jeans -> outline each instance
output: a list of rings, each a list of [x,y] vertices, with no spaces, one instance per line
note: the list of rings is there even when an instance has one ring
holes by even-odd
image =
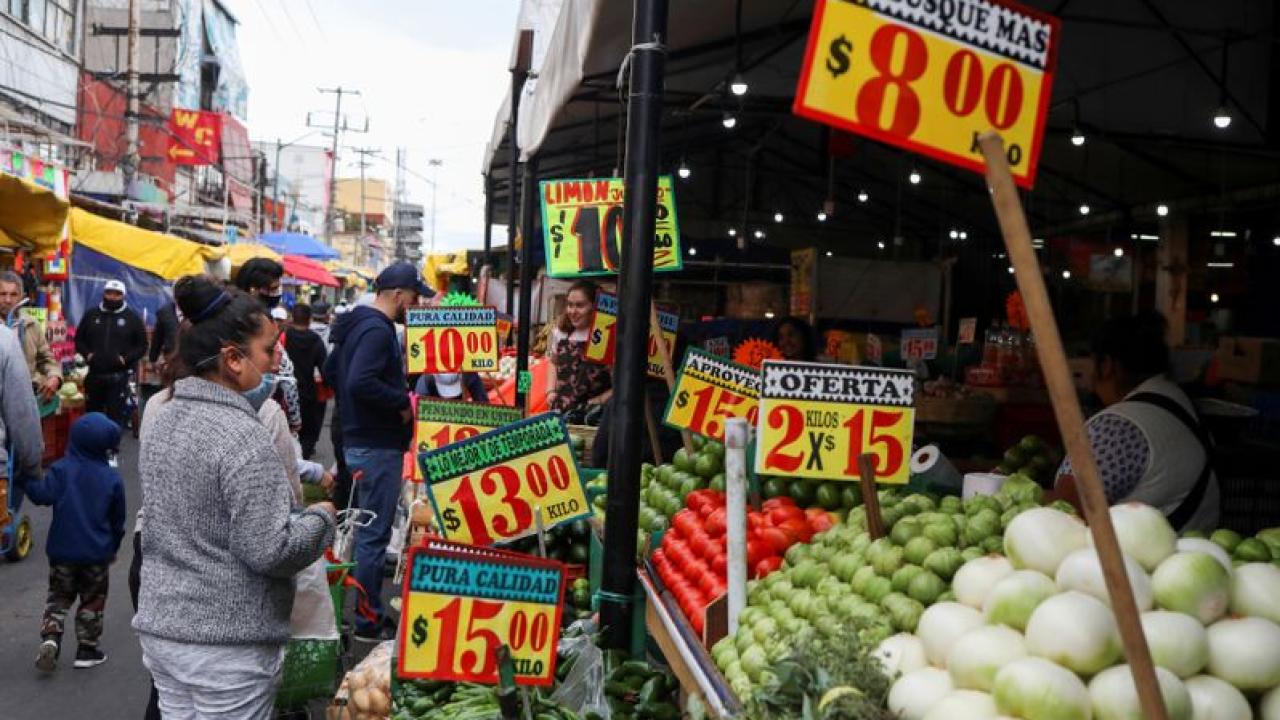
[[[165,720],[271,720],[274,716],[274,698],[280,682],[286,645],[209,645],[177,642],[140,632],[139,637],[143,653],[143,663],[152,674],[159,694],[159,708]]]
[[[384,618],[381,595],[386,552],[399,502],[403,479],[403,451],[386,449],[347,447],[344,454],[350,472],[359,478],[356,482],[355,505],[359,508],[372,511],[378,515],[368,526],[357,528],[355,536],[355,563],[354,577],[366,591],[370,609],[379,617],[376,625],[357,615],[356,631],[376,631]]]

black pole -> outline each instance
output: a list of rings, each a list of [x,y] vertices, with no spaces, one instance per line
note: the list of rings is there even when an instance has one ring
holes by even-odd
[[[538,196],[537,187],[537,162],[535,158],[531,158],[524,163],[522,175],[521,198],[521,232],[522,240],[520,266],[519,309],[517,351],[517,391],[515,397],[516,407],[524,411],[526,393],[522,385],[522,379],[528,371],[528,361],[530,342],[532,299],[533,250],[535,239]]]
[[[514,304],[514,286],[515,260],[514,249],[517,232],[517,197],[519,161],[520,153],[517,132],[520,98],[527,74],[525,70],[517,69],[512,71],[511,98],[511,109],[508,130],[509,167],[508,194],[508,239],[506,253],[507,290],[506,297],[506,314],[510,316],[513,312]]]
[[[493,213],[493,202],[492,197],[494,186],[490,173],[486,173],[484,177],[485,191],[483,247],[483,255],[482,266],[489,266],[492,274],[491,257]]]
[[[668,9],[668,0],[635,0],[626,145],[622,262],[619,291],[618,336],[613,379],[612,437],[618,440],[609,444],[608,469],[610,487],[607,501],[601,603],[601,617],[607,647],[624,649],[630,646],[632,624],[642,442],[634,441],[645,436],[644,416],[648,334],[652,293],[652,258],[656,215],[661,111]]]

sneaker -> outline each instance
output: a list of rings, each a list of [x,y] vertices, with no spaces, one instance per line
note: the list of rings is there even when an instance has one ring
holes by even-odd
[[[57,640],[51,638],[43,640],[40,646],[35,663],[37,668],[44,672],[51,672],[56,669],[57,661],[59,655],[60,647]]]
[[[396,624],[385,618],[382,624],[373,628],[356,629],[352,636],[356,642],[372,644],[395,639],[398,629]]]
[[[107,659],[107,655],[99,649],[82,646],[78,648],[74,664],[75,668],[80,669],[91,668],[104,663]]]

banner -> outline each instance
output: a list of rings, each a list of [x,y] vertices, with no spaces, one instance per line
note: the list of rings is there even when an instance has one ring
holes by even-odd
[[[498,367],[497,313],[494,307],[434,307],[408,310],[406,314],[406,344],[407,370],[409,374],[495,371]]]
[[[568,278],[612,274],[616,274],[620,265],[624,187],[623,178],[547,180],[540,183],[542,215],[548,276],[555,278]],[[659,176],[654,241],[653,271],[658,272],[678,271],[684,266],[672,179],[669,175]]]
[[[219,163],[221,144],[222,117],[219,113],[173,108],[168,123],[169,137],[168,158],[170,162],[179,165],[210,165]]]
[[[418,456],[436,517],[446,539],[473,545],[488,545],[517,539],[536,533],[535,515],[540,515],[544,529],[591,516],[585,489],[563,419],[556,413],[545,413]]]
[[[410,548],[402,595],[396,671],[398,677],[492,684],[498,684],[496,649],[503,644],[510,649],[517,685],[551,686],[554,682],[566,573],[562,563],[525,555],[431,540],[424,546]]]
[[[613,367],[616,347],[616,325],[618,309],[617,296],[603,291],[598,291],[592,331],[583,357],[590,362]],[[658,321],[669,355],[674,363],[674,349],[679,320],[678,314],[657,309]],[[647,364],[647,375],[659,379],[666,378],[656,338],[650,325],[648,339]]]
[[[1061,32],[1058,18],[1007,0],[987,0],[980,3],[879,0],[875,3],[818,0],[792,110],[798,115],[981,173],[986,169],[977,141],[978,135],[991,128],[1001,133],[1016,184],[1029,190],[1034,185]]]
[[[914,375],[910,371],[801,362],[767,360],[763,365],[760,407],[757,429],[756,473],[767,475],[783,475],[846,481],[859,481],[858,459],[864,452],[875,454],[875,479],[882,483],[899,484],[908,482],[914,425]]]
[[[755,425],[759,407],[760,373],[756,369],[724,360],[691,346],[687,351],[663,416],[664,423],[673,428],[692,432],[716,440],[722,440],[724,435],[724,421],[729,418],[743,418]]]
[[[416,406],[416,417],[414,439],[415,453],[422,453],[442,448],[448,445],[518,421],[523,417],[521,411],[514,407],[457,401],[418,398]],[[420,464],[414,461],[412,479],[416,482],[422,482],[422,473]]]

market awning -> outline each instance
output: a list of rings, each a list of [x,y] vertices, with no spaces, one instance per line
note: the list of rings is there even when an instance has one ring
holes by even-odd
[[[69,204],[67,200],[57,196],[52,190],[11,175],[0,173],[0,246],[11,247],[28,247],[40,252],[56,249],[61,240],[66,221]]]
[[[429,255],[424,259],[423,270],[423,275],[430,281],[440,274],[469,275],[468,255],[466,251],[455,253],[440,253]]]
[[[236,243],[227,247],[227,256],[231,263],[232,268],[238,268],[242,266],[248,261],[255,258],[265,258],[278,262],[282,262],[282,255],[268,247],[257,243]]]
[[[286,275],[293,277],[302,282],[331,287],[338,287],[341,283],[321,263],[305,257],[293,255],[284,255],[282,261]]]
[[[85,246],[133,267],[147,271],[171,282],[185,275],[206,273],[206,263],[219,261],[228,254],[224,248],[205,245],[165,234],[146,230],[121,222],[98,216],[79,208],[71,208],[69,212],[71,236],[74,243]]]
[[[262,244],[283,255],[294,255],[319,260],[337,259],[341,256],[338,251],[325,245],[312,236],[297,233],[275,232],[261,235],[255,239]]]

